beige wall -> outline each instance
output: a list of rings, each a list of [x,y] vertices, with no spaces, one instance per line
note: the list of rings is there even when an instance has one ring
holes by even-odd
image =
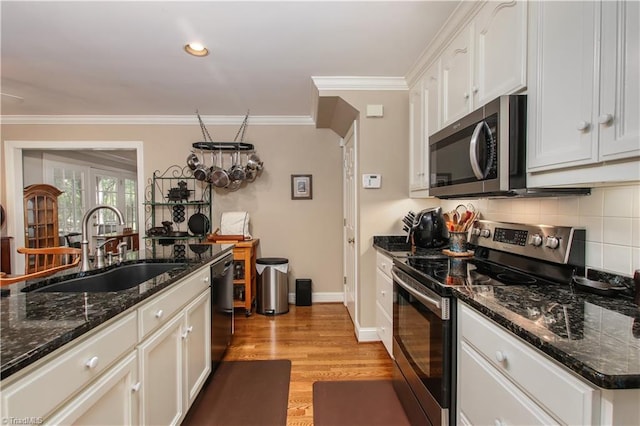
[[[314,293],[342,293],[342,287],[342,237],[342,162],[338,136],[330,130],[318,129],[310,125],[250,125],[245,133],[245,140],[254,144],[265,166],[262,176],[248,186],[234,193],[216,193],[213,200],[214,224],[219,224],[220,212],[246,210],[251,214],[251,234],[260,240],[258,257],[284,257],[289,259],[290,272],[289,276],[290,292],[295,291],[295,278],[312,278]],[[76,140],[88,141],[93,140],[143,140],[144,152],[144,177],[149,180],[155,170],[163,170],[174,164],[184,165],[192,143],[203,139],[197,121],[193,126],[129,125],[2,125],[2,153],[5,140],[61,141]],[[290,174],[313,174],[313,199],[292,201],[290,195]],[[233,140],[239,126],[206,126],[215,140]],[[0,177],[2,178],[0,202],[5,205],[5,167],[3,154]]]
[[[410,210],[419,210],[426,207],[439,205],[439,200],[408,199],[409,161],[408,130],[408,93],[404,91],[320,91],[320,96],[339,96],[360,112],[359,123],[358,156],[359,163],[357,173],[359,205],[359,266],[357,326],[361,328],[375,327],[375,277],[376,263],[373,235],[402,235],[402,217]],[[369,173],[377,173],[382,175],[382,184],[380,189],[363,189],[361,182],[361,175]],[[366,118],[366,108],[368,104],[384,106],[384,117]]]

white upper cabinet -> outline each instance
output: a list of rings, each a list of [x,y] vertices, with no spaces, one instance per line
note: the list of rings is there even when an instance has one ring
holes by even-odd
[[[639,105],[640,88],[638,81],[639,32],[637,23],[640,19],[640,3],[623,1],[617,2],[529,2],[530,47],[528,134],[528,171],[535,172],[596,164],[608,160],[628,158],[640,155],[639,123],[640,112]],[[530,182],[542,185],[587,183],[591,181],[628,180],[622,167],[596,177],[594,172],[589,179],[584,176],[555,174],[550,177],[533,177]]]
[[[472,89],[474,109],[483,105],[502,95],[514,93],[526,86],[527,42],[527,3],[520,1],[506,1],[498,2],[492,1],[484,4],[474,19],[474,41],[475,45],[474,54],[475,60],[473,84]]]
[[[418,82],[415,87],[411,89],[409,94],[410,130],[410,191],[422,190],[428,188],[427,174],[425,170],[426,162],[426,154],[424,140],[424,122],[423,118],[424,110],[424,106],[422,88],[421,82]]]
[[[473,48],[472,33],[473,23],[462,29],[446,48],[441,56],[442,66],[442,93],[443,97],[442,110],[443,125],[445,126],[464,116],[472,110],[471,88],[472,84]]]
[[[608,160],[640,155],[640,61],[639,57],[640,47],[640,3],[636,1],[609,2],[605,1],[602,5],[601,64],[600,105],[597,118],[600,135],[599,151],[600,159]]]
[[[436,60],[425,72],[422,82],[423,86],[424,114],[424,121],[425,145],[428,153],[428,136],[429,136],[441,129],[441,98],[440,93],[441,83],[440,60]]]

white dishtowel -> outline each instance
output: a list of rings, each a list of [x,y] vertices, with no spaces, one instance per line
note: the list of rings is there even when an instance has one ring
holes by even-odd
[[[240,211],[241,212],[222,212],[220,230],[221,235],[243,235],[245,239],[251,239],[251,235],[249,232],[249,222],[250,220],[249,213]]]

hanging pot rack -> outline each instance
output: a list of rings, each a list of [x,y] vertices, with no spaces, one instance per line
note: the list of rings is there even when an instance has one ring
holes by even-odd
[[[238,189],[245,183],[249,183],[254,181],[263,168],[263,163],[255,152],[254,144],[244,142],[244,136],[247,125],[249,114],[248,110],[233,142],[214,142],[205,125],[199,113],[196,110],[204,141],[194,142],[192,146],[194,150],[199,150],[202,155],[206,151],[212,152],[212,166],[205,165],[204,154],[201,161],[193,150],[187,159],[187,164],[194,172],[196,179],[212,183],[214,187],[226,189],[233,192]],[[222,153],[229,153],[232,163],[231,169],[226,170],[222,168]],[[220,168],[213,164],[213,151],[218,151],[220,156]],[[241,152],[246,156],[247,163],[242,166],[239,156]],[[232,178],[224,180],[215,179],[216,175],[222,174]]]

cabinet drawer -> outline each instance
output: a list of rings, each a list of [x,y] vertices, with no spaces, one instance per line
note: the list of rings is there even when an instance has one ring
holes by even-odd
[[[565,424],[590,424],[599,403],[599,390],[582,381],[530,346],[463,304],[458,304],[461,308],[461,337],[465,340],[487,359],[490,363],[551,412]]]
[[[378,303],[376,306],[376,327],[377,333],[388,352],[393,359],[392,349],[393,329],[392,319],[387,315],[382,307]]]
[[[5,387],[2,392],[3,418],[10,418],[45,417],[66,400],[96,378],[112,364],[137,344],[136,312],[131,312],[123,318],[97,332],[76,346],[69,349],[60,348],[65,352],[36,369],[15,383]]]
[[[559,424],[539,407],[469,346],[465,342],[461,342],[459,358],[459,376],[463,384],[459,387],[458,404],[462,419],[458,422],[474,425],[554,425]]]
[[[377,251],[376,258],[377,268],[381,270],[383,273],[389,277],[391,277],[391,269],[393,265],[393,260],[389,257],[381,253],[382,252]]]
[[[183,307],[210,285],[209,281],[210,271],[209,267],[204,267],[201,271],[197,272],[172,286],[165,292],[155,298],[150,302],[139,308],[139,327],[140,341],[146,337],[154,330],[162,325]]]
[[[380,304],[387,314],[388,316],[392,317],[393,313],[393,280],[379,270],[376,270],[376,301]]]

